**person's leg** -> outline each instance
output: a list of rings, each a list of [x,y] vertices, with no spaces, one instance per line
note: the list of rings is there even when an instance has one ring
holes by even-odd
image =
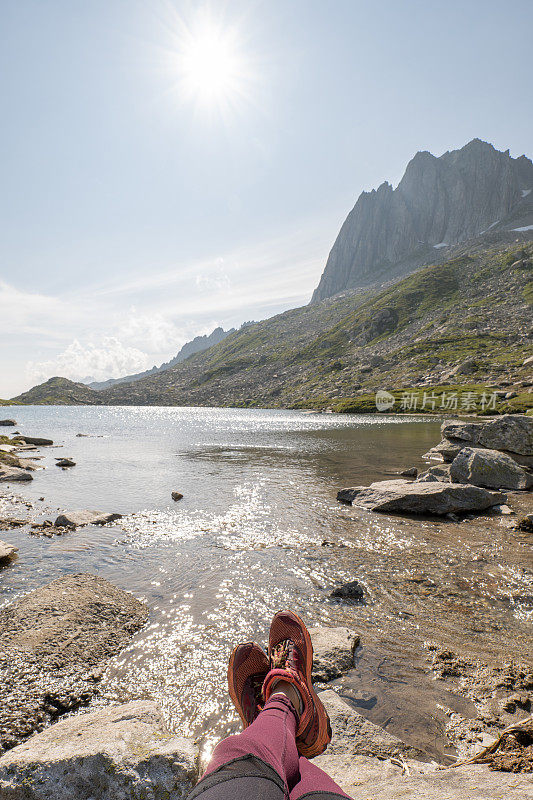
[[[350,798],[335,782],[329,775],[304,757],[300,757],[299,762],[300,781],[295,785],[290,793],[290,800],[302,800],[307,796],[311,795],[313,800],[337,800],[337,798]]]
[[[288,697],[282,693],[276,693],[271,697],[253,723],[241,733],[224,739],[216,746],[211,759],[201,780],[197,786],[197,790],[201,790],[202,784],[207,788],[215,785],[218,781],[222,783],[237,777],[241,779],[252,774],[255,780],[261,781],[275,779],[278,775],[287,795],[299,778],[299,757],[295,741],[295,733],[297,722],[297,716],[293,706]],[[268,777],[269,770],[273,770],[276,775]],[[202,793],[193,789],[193,796]],[[209,776],[212,780],[206,781]],[[212,797],[218,796],[215,792]]]

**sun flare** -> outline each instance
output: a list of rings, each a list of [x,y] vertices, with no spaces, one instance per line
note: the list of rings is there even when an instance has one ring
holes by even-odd
[[[235,32],[231,28],[225,29],[210,23],[195,31],[190,31],[179,47],[178,58],[178,67],[180,75],[180,82],[183,96],[199,105],[210,107],[231,105],[244,96],[246,83],[249,77],[246,60],[240,48]]]

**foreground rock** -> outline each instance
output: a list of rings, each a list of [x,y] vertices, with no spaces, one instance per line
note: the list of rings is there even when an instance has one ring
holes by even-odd
[[[18,548],[13,546],[6,542],[0,540],[0,567],[4,566],[12,560],[16,555]]]
[[[9,482],[30,481],[34,478],[28,470],[17,467],[13,467],[0,463],[0,482]]]
[[[2,702],[0,706],[0,752],[17,744],[62,714],[88,703],[98,691],[97,684],[101,677],[101,669],[107,660],[116,654],[129,642],[132,635],[144,625],[148,615],[145,604],[105,580],[89,574],[64,576],[0,609],[0,684],[2,688]]]
[[[353,668],[354,662],[354,653],[359,641],[359,636],[352,630],[341,627],[324,628],[318,627],[309,629],[312,641],[314,654],[313,661],[313,681],[327,682],[339,677],[344,673]]]
[[[183,800],[197,780],[196,751],[191,741],[169,733],[160,710],[155,703],[142,701],[106,708],[92,713],[80,714],[58,723],[20,745],[0,758],[0,798],[12,800],[125,800],[129,798],[151,798],[155,800]]]
[[[0,420],[0,426],[16,426],[16,421],[12,419],[2,419],[4,420]]]
[[[108,513],[104,512],[84,510],[79,511],[65,512],[57,517],[53,525],[57,528],[69,528],[73,529],[79,527],[91,524],[96,525],[103,525],[112,522],[121,518],[121,514],[113,512]]]
[[[56,466],[64,468],[76,466],[76,462],[68,458],[61,458],[56,460]]]
[[[21,435],[18,438],[25,442],[25,443],[29,445],[40,446],[50,446],[54,444],[53,440],[45,438],[39,437],[33,437]]]
[[[517,490],[529,489],[533,484],[533,476],[520,467],[510,456],[497,450],[469,447],[464,447],[450,465],[450,477],[453,482],[460,483],[468,483],[487,488],[501,488]]]
[[[449,513],[464,513],[481,511],[506,502],[506,495],[500,492],[492,491],[476,486],[453,483],[433,482],[413,482],[402,480],[377,481],[368,487],[356,487],[342,490],[336,495],[339,499],[373,511],[419,514],[445,515]]]

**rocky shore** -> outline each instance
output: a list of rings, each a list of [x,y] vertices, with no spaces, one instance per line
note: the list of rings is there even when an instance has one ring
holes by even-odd
[[[67,575],[34,591],[0,610],[0,679],[3,686],[0,725],[0,800],[108,800],[119,797],[151,797],[155,800],[183,800],[206,762],[201,738],[194,741],[168,729],[163,710],[148,699],[86,710],[106,702],[101,681],[108,663],[146,623],[150,610],[139,600],[93,574]],[[315,654],[313,675],[331,718],[334,736],[329,749],[316,760],[354,799],[390,800],[401,797],[447,800],[486,800],[490,797],[530,798],[533,790],[533,735],[527,729],[500,735],[532,714],[533,664],[519,658],[488,665],[430,641],[426,643],[428,674],[472,703],[477,712],[470,719],[445,706],[446,734],[460,761],[492,745],[493,749],[482,762],[454,766],[436,763],[430,756],[367,719],[342,690],[341,679],[352,671],[361,641],[358,632],[347,628],[311,628]],[[516,492],[528,493],[533,482],[533,419],[518,414],[472,424],[453,420],[442,424],[442,442],[427,454],[428,469],[420,474],[408,469],[409,476],[341,490],[338,499],[364,509],[391,514],[442,515],[452,520],[467,519],[489,508],[504,515]],[[33,476],[37,460],[26,460],[27,448],[50,447],[52,441],[19,436],[1,438],[0,481],[29,480],[13,477],[13,469]],[[33,532],[44,536],[65,535],[82,525],[113,523],[120,515],[86,510],[65,512],[47,523],[33,521]],[[364,602],[364,588],[355,582],[332,593],[339,603]],[[0,542],[0,566],[16,565],[17,551],[12,545]],[[31,514],[1,520],[6,530],[31,523]]]

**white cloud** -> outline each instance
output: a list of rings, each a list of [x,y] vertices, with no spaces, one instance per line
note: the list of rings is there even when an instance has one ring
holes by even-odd
[[[27,377],[33,382],[41,382],[53,376],[58,375],[78,382],[88,376],[93,377],[97,380],[104,380],[111,377],[117,377],[142,371],[151,366],[147,354],[136,348],[126,346],[115,337],[109,336],[103,338],[100,345],[91,344],[83,345],[76,339],[63,351],[54,358],[46,361],[37,362],[29,361],[26,366]]]

